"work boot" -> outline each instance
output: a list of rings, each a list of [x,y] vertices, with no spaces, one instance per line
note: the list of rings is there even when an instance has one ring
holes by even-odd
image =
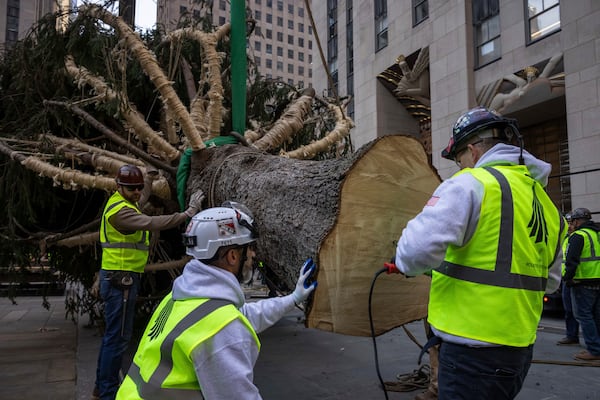
[[[560,345],[579,345],[579,339],[575,338],[565,337],[561,339],[555,344]]]
[[[600,361],[600,355],[595,355],[591,354],[588,350],[584,350],[574,355],[574,359],[578,360],[587,361]]]
[[[437,394],[428,389],[428,390],[425,391],[415,396],[414,400],[437,400],[438,398]]]

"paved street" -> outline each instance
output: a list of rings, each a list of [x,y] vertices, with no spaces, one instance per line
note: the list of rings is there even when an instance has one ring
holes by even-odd
[[[19,297],[15,306],[6,298],[0,299],[0,397],[4,400],[43,399],[88,400],[93,386],[96,359],[100,338],[96,329],[85,328],[86,317],[77,325],[64,318],[64,297],[50,297],[50,310],[43,309],[40,297]],[[263,347],[256,368],[255,380],[265,400],[279,399],[386,399],[377,379],[372,339],[335,334],[304,328],[302,314],[299,310],[287,315],[275,326],[260,335]],[[563,323],[559,317],[544,317],[541,323],[534,354],[535,361],[517,400],[561,400],[600,399],[600,367],[576,366],[572,356],[580,347],[556,346],[555,342],[562,337]],[[409,373],[418,368],[417,361],[419,350],[400,327],[377,338],[380,369],[384,381],[393,381],[397,374]],[[413,399],[418,391],[408,392],[389,392],[388,398],[394,400]],[[423,327],[420,321],[407,326],[419,342],[423,343]]]

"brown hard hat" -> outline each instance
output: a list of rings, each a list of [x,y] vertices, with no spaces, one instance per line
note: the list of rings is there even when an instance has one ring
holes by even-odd
[[[137,166],[129,165],[124,165],[120,167],[120,168],[116,177],[116,181],[118,185],[127,186],[133,186],[144,185],[144,180],[142,172]]]

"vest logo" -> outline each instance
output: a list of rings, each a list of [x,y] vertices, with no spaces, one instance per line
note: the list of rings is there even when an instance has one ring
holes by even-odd
[[[151,341],[159,337],[163,331],[167,321],[172,311],[174,303],[174,300],[171,298],[165,305],[159,314],[149,332],[147,336],[149,337]]]
[[[532,208],[533,210],[531,218],[528,224],[528,228],[530,228],[530,232],[529,237],[535,237],[535,243],[539,243],[544,242],[546,245],[548,242],[548,229],[543,213],[543,208],[536,194],[535,185],[532,187],[533,191],[533,197]]]

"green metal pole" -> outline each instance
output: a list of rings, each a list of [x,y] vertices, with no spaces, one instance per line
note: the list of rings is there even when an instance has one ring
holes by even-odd
[[[245,0],[231,0],[231,66],[232,98],[232,125],[233,131],[243,135],[245,131],[246,109],[246,77],[247,71],[246,48],[246,32],[245,9]]]

